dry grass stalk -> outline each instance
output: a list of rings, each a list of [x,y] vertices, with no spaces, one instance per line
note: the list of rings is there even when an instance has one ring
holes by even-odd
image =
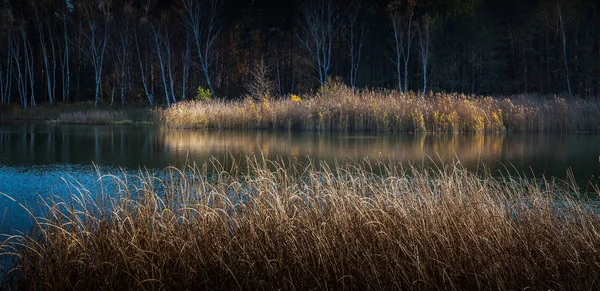
[[[93,198],[84,189],[70,201],[47,201],[48,216],[36,219],[32,234],[8,238],[2,246],[4,254],[17,258],[15,268],[5,276],[3,286],[24,289],[274,289],[522,289],[597,289],[600,284],[600,217],[597,208],[583,198],[574,196],[567,184],[509,176],[500,179],[469,173],[458,164],[422,169],[391,164],[375,163],[334,167],[310,165],[304,167],[255,158],[226,170],[215,161],[210,165],[181,169],[169,168],[157,175],[145,172],[137,175],[134,180],[109,176],[102,177],[103,183],[113,183],[114,192],[101,194],[102,199]],[[374,168],[382,175],[372,174]]]
[[[161,112],[159,117],[167,127],[204,128],[241,128],[260,129],[264,128],[310,130],[401,132],[479,132],[530,131],[600,131],[600,123],[596,117],[600,114],[600,102],[544,96],[476,97],[457,94],[430,94],[424,98],[413,93],[400,93],[393,91],[358,91],[339,86],[334,90],[328,90],[328,98],[304,95],[299,102],[286,98],[262,102],[254,102],[247,100],[240,102],[228,102],[216,101],[208,103],[179,103]]]

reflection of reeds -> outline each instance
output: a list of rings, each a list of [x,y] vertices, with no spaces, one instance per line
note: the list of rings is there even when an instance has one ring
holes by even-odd
[[[490,159],[501,160],[504,138],[504,134],[446,135],[429,135],[425,134],[409,135],[357,136],[353,135],[324,133],[320,134],[286,132],[246,131],[204,131],[172,130],[168,129],[162,131],[159,142],[174,151],[185,152],[200,156],[220,155],[231,153],[245,155],[259,154],[272,158],[279,156],[288,157],[300,157],[333,158],[342,159],[347,158],[360,160],[365,157],[391,157],[397,160],[420,160],[425,156],[440,157],[447,161],[457,157],[466,162],[477,162],[482,155]]]
[[[519,131],[551,131],[600,130],[600,122],[597,117],[600,113],[600,102],[577,99],[566,99],[558,97],[546,97],[533,95],[502,97],[474,97],[457,94],[436,93],[423,97],[410,93],[400,93],[393,91],[369,91],[355,92],[351,90],[340,89],[329,93],[327,98],[303,96],[300,102],[289,99],[282,99],[258,103],[248,100],[241,102],[227,102],[217,101],[204,103],[196,102],[179,103],[159,113],[165,125],[169,127],[202,128],[266,128],[312,130],[322,130],[400,132],[488,132]]]
[[[36,219],[32,235],[12,237],[2,244],[4,254],[16,256],[15,266],[4,278],[4,284],[21,289],[302,289],[443,289],[597,289],[600,272],[597,263],[600,259],[600,217],[598,211],[583,200],[573,198],[568,185],[537,181],[516,177],[482,179],[457,165],[445,165],[431,169],[402,168],[394,165],[366,164],[330,168],[324,165],[292,166],[276,161],[263,161],[249,160],[250,174],[224,170],[217,167],[168,168],[159,178],[145,173],[138,174],[134,181],[116,180],[120,193],[104,193],[104,199],[96,200],[82,193],[70,202],[48,202],[47,217]],[[382,167],[383,177],[370,174],[370,167]]]

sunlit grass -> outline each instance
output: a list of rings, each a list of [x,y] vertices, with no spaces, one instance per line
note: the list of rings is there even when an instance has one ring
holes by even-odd
[[[181,169],[168,168],[156,173],[141,172],[135,176],[103,176],[101,182],[114,184],[112,192],[93,197],[82,188],[70,201],[47,201],[47,216],[37,218],[30,235],[10,237],[2,246],[4,254],[16,258],[14,268],[4,278],[3,285],[23,289],[245,289],[501,289],[596,289],[600,283],[600,214],[595,203],[577,193],[576,184],[532,179],[506,174],[501,178],[466,171],[459,163],[423,168],[390,163],[365,162],[346,166],[298,165],[284,160],[270,161],[254,158],[225,168],[215,160],[208,164]],[[596,186],[594,195],[600,195]]]
[[[159,117],[167,127],[201,128],[283,129],[312,130],[401,132],[478,132],[533,131],[600,131],[600,101],[587,101],[575,98],[567,99],[556,96],[519,95],[506,97],[470,96],[459,94],[434,93],[423,97],[414,93],[399,93],[395,91],[352,90],[342,87],[327,94],[315,96],[308,95],[292,98],[281,98],[264,102],[257,102],[249,99],[236,102],[213,101],[209,102],[185,102],[177,104],[160,112]]]
[[[77,124],[160,124],[170,128],[221,129],[276,129],[322,131],[418,132],[453,133],[461,132],[478,133],[525,131],[561,132],[572,131],[600,131],[600,99],[585,99],[552,95],[472,96],[455,93],[431,93],[425,96],[415,92],[402,93],[390,90],[353,90],[342,84],[336,83],[323,92],[313,94],[282,96],[258,100],[249,97],[239,101],[221,100],[179,102],[168,108],[161,107],[153,108],[138,104],[123,106],[104,105],[96,108],[90,103],[82,103],[51,105],[42,105],[29,109],[20,109],[16,106],[4,106],[0,108],[1,119],[51,120],[56,123]]]

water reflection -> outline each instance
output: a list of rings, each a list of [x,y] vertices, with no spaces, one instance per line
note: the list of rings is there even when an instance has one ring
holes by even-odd
[[[231,132],[162,131],[162,141],[174,155],[184,155],[200,158],[212,155],[219,156],[229,152],[235,155],[248,155],[261,154],[270,159],[278,157],[289,157],[304,158],[309,157],[313,159],[330,161],[335,159],[339,161],[358,160],[365,158],[390,158],[400,161],[418,161],[428,156],[449,161],[457,157],[463,160],[476,160],[483,157],[489,160],[499,160],[502,156],[504,135],[473,136],[465,135],[451,135],[447,136],[433,135],[362,135],[327,133],[260,132]]]
[[[154,154],[157,140],[157,131],[146,128],[107,126],[66,126],[39,124],[19,124],[21,125],[0,126],[0,163],[18,165],[73,164],[89,164],[93,162],[101,164],[118,165],[128,167],[136,165],[143,165],[143,157]],[[161,155],[152,155],[151,160],[155,165],[159,165],[162,157]]]
[[[102,172],[135,171],[141,168],[162,168],[169,165],[181,165],[192,162],[201,164],[213,156],[222,159],[233,156],[238,159],[251,155],[263,155],[269,159],[280,157],[306,162],[309,156],[313,162],[343,163],[361,160],[367,157],[371,159],[390,159],[401,162],[409,161],[417,165],[427,162],[429,158],[448,162],[458,159],[469,168],[473,169],[484,164],[495,174],[510,164],[519,171],[538,176],[542,174],[564,178],[568,167],[572,168],[578,183],[585,187],[590,179],[596,182],[600,172],[600,134],[531,134],[489,135],[411,135],[405,134],[381,135],[337,133],[242,131],[208,131],[166,130],[152,127],[114,126],[82,126],[38,124],[2,124],[0,128],[0,191],[13,197],[20,202],[32,203],[50,194],[67,197],[70,189],[61,178],[80,181],[85,185],[94,185],[96,178],[92,163],[99,165]],[[10,228],[22,229],[28,220],[27,213],[5,198],[0,197],[0,210],[3,216],[0,233],[7,233]]]
[[[468,167],[475,168],[485,164],[494,174],[508,167],[532,175],[543,175],[565,178],[567,168],[571,167],[580,183],[585,185],[588,180],[600,174],[600,134],[518,134],[506,135],[502,134],[490,135],[410,135],[406,134],[388,135],[365,135],[330,133],[251,132],[231,132],[161,131],[161,141],[176,158],[179,163],[188,156],[195,160],[203,160],[210,156],[221,156],[228,152],[238,156],[261,154],[268,158],[285,157],[294,157],[301,159],[323,160],[328,162],[339,161],[355,161],[368,157],[372,159],[381,158],[404,162],[409,161],[416,164],[429,160],[449,162],[459,160]]]
[[[187,162],[203,163],[212,156],[222,158],[228,155],[238,158],[250,155],[263,155],[267,158],[288,157],[305,160],[309,157],[314,161],[341,162],[360,160],[366,157],[373,159],[379,158],[418,163],[428,159],[450,161],[458,159],[470,168],[484,163],[494,170],[501,169],[506,165],[513,165],[520,171],[564,177],[568,167],[572,167],[578,179],[583,181],[600,174],[600,134],[548,134],[474,135],[411,135],[405,134],[383,135],[336,133],[244,131],[209,131],[167,130],[150,127],[116,126],[74,126],[39,124],[26,124],[0,125],[0,165],[29,166],[64,164],[92,165],[91,163],[134,169],[139,167],[160,168],[170,165],[181,165]]]

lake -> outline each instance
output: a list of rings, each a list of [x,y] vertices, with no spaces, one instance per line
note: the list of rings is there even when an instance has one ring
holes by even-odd
[[[305,162],[352,163],[367,158],[371,160],[382,159],[418,165],[435,161],[453,162],[457,160],[470,169],[480,169],[484,164],[493,175],[508,168],[529,175],[566,178],[567,169],[571,167],[579,185],[585,190],[589,181],[597,184],[600,173],[600,133],[542,134],[537,133],[473,135],[437,135],[341,133],[249,131],[206,131],[170,130],[149,126],[106,126],[60,125],[40,123],[6,123],[0,125],[0,191],[20,202],[33,205],[49,195],[66,198],[78,188],[88,188],[93,191],[97,178],[96,169],[103,173],[132,173],[142,169],[160,169],[170,165],[180,166],[194,162],[201,164],[213,156],[223,160],[239,159],[251,155],[262,155],[269,159],[282,158]],[[8,198],[0,197],[1,233],[10,233],[14,229],[23,229],[29,222],[27,214]]]

